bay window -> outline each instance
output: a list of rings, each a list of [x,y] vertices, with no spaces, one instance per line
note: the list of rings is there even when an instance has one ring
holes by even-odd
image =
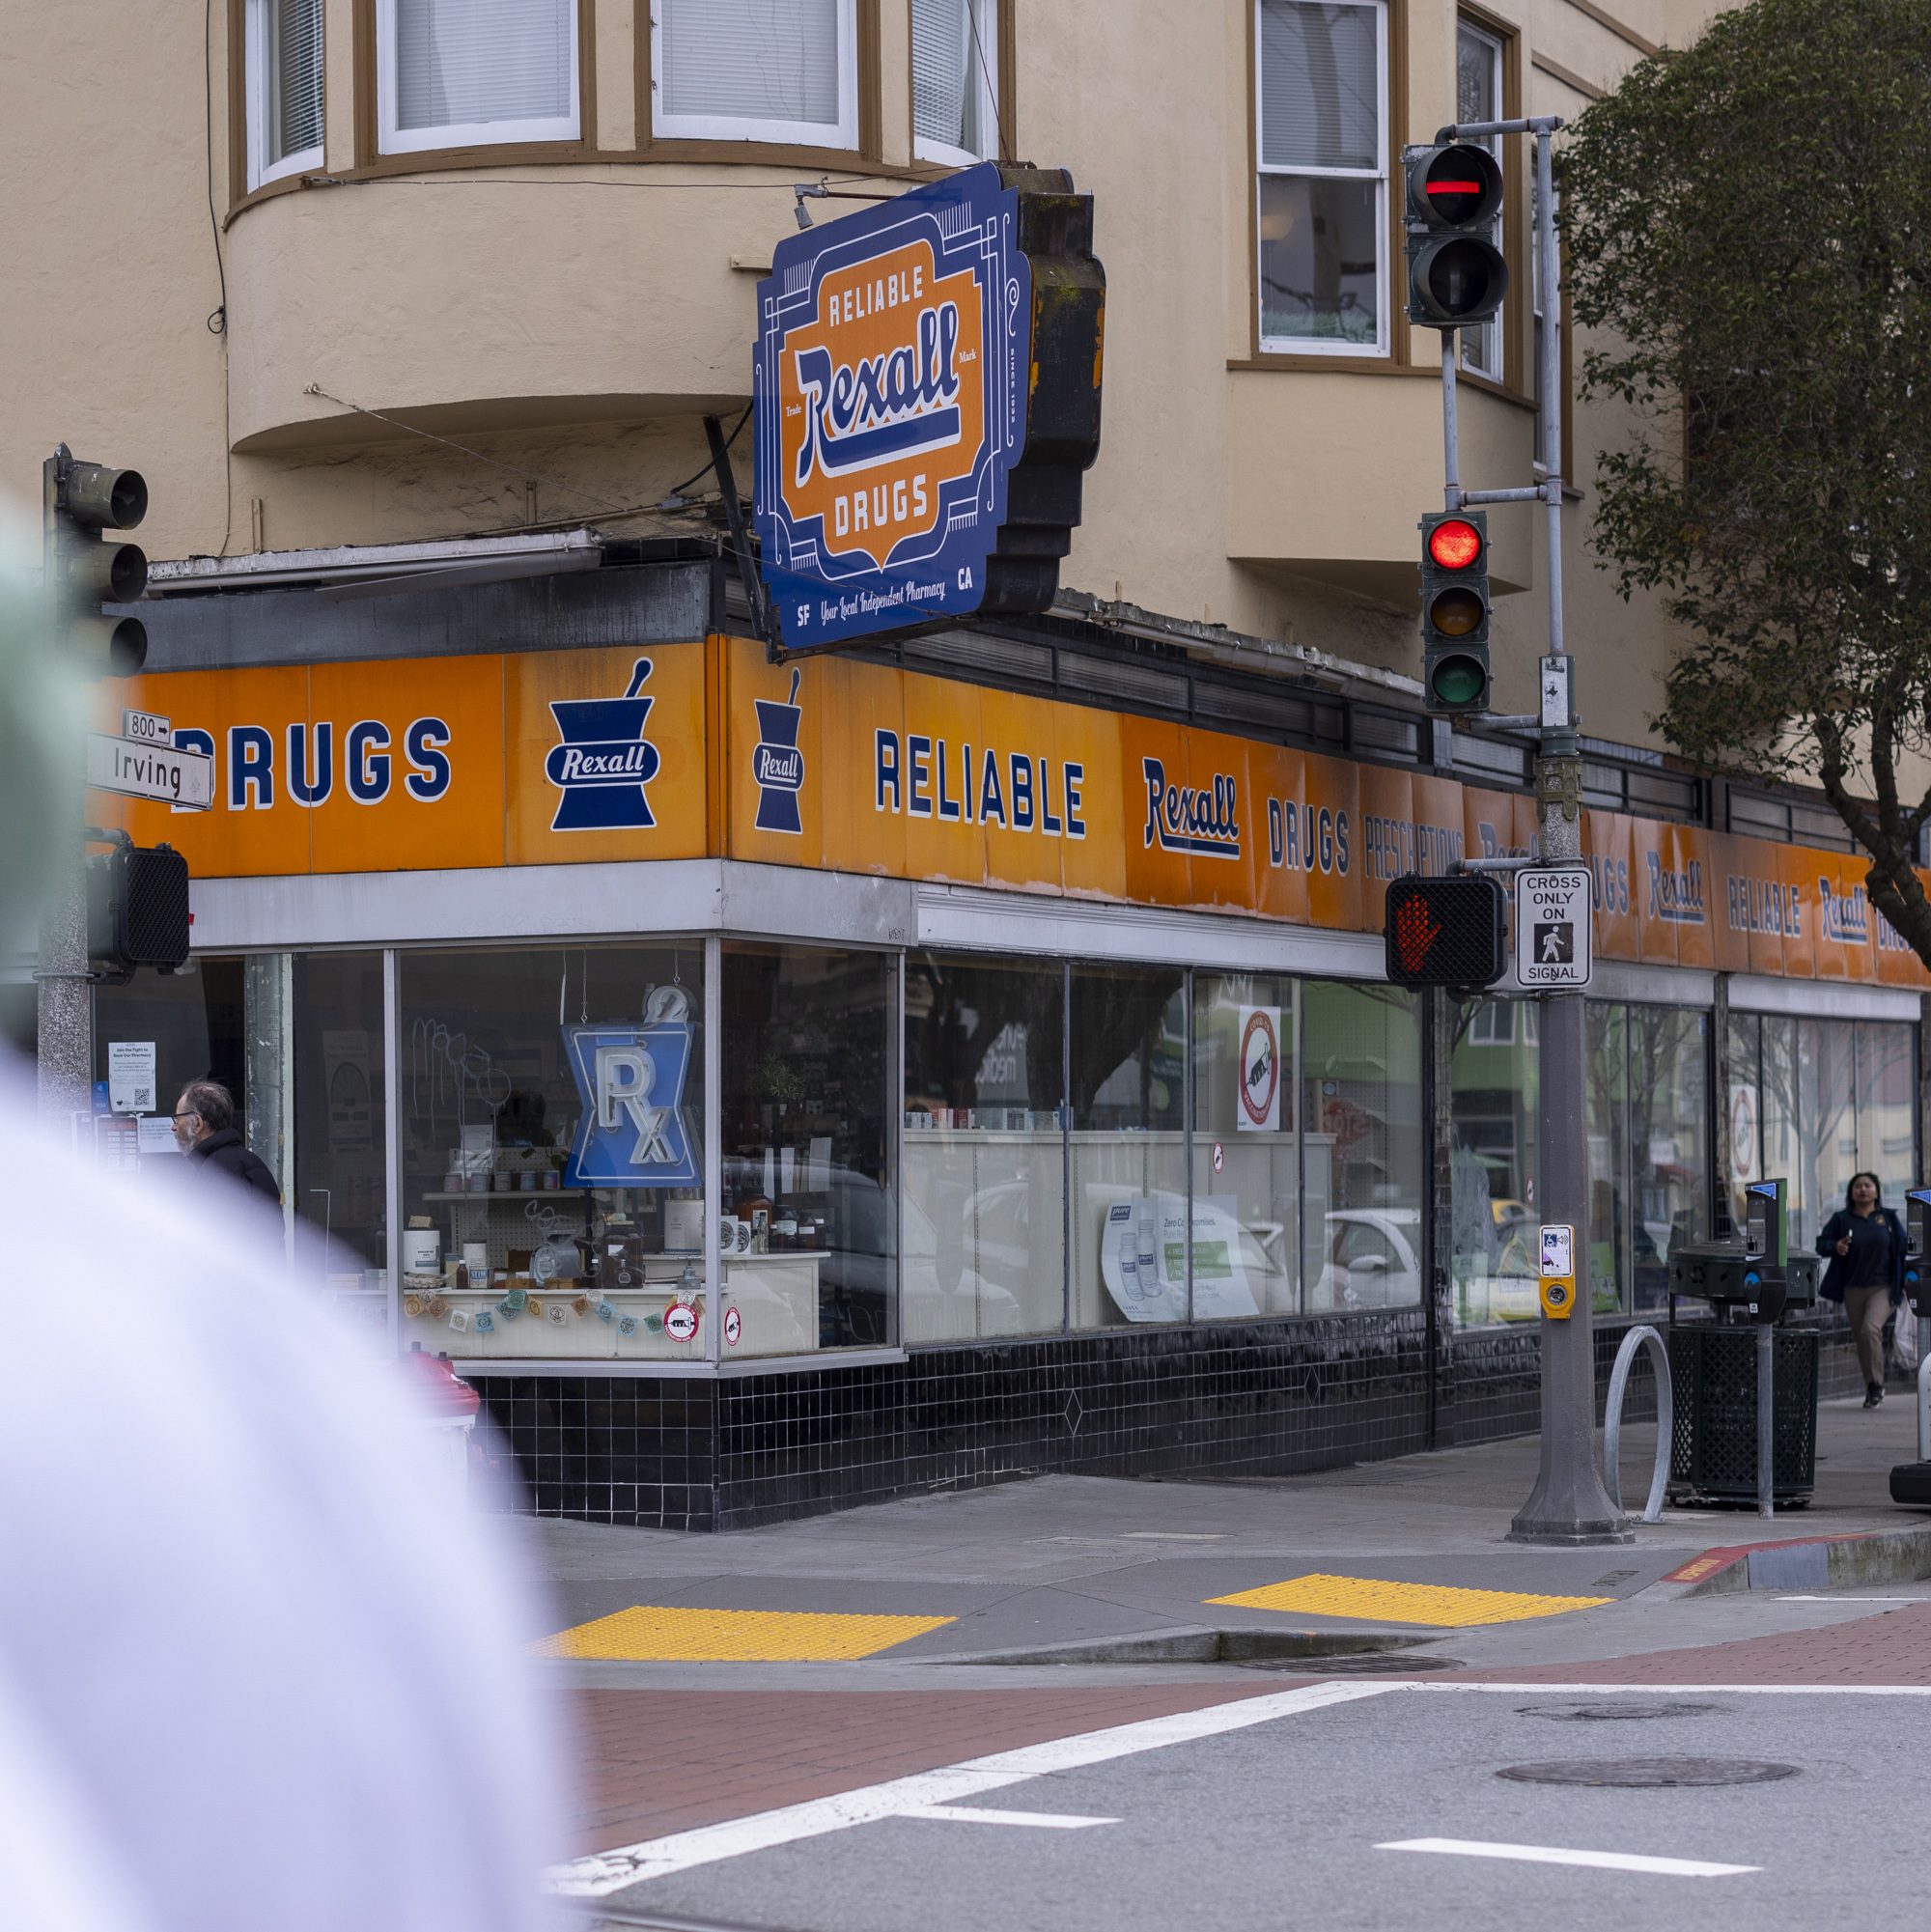
[[[578,68],[578,0],[377,0],[379,147],[384,154],[466,146],[574,140],[579,136]]]
[[[854,149],[858,145],[855,0],[654,0],[651,16],[652,129],[658,138],[729,139]]]
[[[1259,335],[1262,350],[1323,353],[1384,351],[1386,348],[1386,17],[1381,0],[1256,0]]]
[[[994,155],[997,151],[997,94],[998,24],[996,0],[912,0],[912,76],[915,153],[920,159],[964,165]]]
[[[245,14],[246,186],[250,191],[304,169],[320,169],[323,158],[322,0],[249,0]]]

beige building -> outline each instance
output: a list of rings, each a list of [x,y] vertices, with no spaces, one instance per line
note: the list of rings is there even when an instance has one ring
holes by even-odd
[[[445,1354],[478,1383],[545,1509],[707,1528],[1034,1470],[1268,1473],[1499,1435],[1536,1423],[1538,1009],[1520,981],[1475,998],[1387,984],[1385,887],[1535,837],[1527,740],[1421,710],[1416,519],[1441,503],[1441,344],[1403,319],[1400,155],[1448,121],[1575,113],[1646,49],[1696,27],[1678,0],[212,0],[33,9],[5,70],[0,485],[30,502],[49,448],[140,468],[152,489],[148,676],[101,691],[160,716],[213,787],[209,812],[125,807],[136,842],[176,844],[193,872],[193,970],[98,989],[92,1009],[100,1144],[148,1161],[122,1103],[212,1077],[236,1095],[236,1132],[277,1176],[291,1256],[397,1348]],[[1585,553],[1593,454],[1623,428],[1598,413],[1563,424],[1568,637],[1577,658],[1597,966],[1589,996],[1588,1221],[1576,1262],[1605,1330],[1667,1309],[1672,1249],[1710,1233],[1744,1181],[1782,1175],[1804,1243],[1861,1166],[1895,1193],[1917,1176],[1919,965],[1877,918],[1829,814],[1674,768],[1648,732],[1671,641],[1650,611],[1618,603]],[[749,415],[758,287],[781,239],[987,157],[1066,169],[1091,197],[1107,285],[1103,436],[1052,611],[868,635],[851,649],[774,665],[751,634],[707,438]],[[1461,349],[1464,484],[1526,486],[1543,444],[1527,193],[1519,141],[1502,149],[1511,297]],[[1543,518],[1493,511],[1497,703],[1525,712],[1546,635]],[[0,1022],[32,1036],[25,967]]]
[[[8,281],[0,299],[7,390],[0,479],[31,497],[39,460],[57,439],[143,468],[155,504],[143,540],[155,558],[214,557],[589,526],[620,537],[711,532],[701,506],[658,507],[706,461],[698,418],[748,402],[756,283],[806,183],[882,194],[979,154],[1068,167],[1096,200],[1097,246],[1110,279],[1104,445],[1063,585],[1109,602],[1413,673],[1415,517],[1435,504],[1441,470],[1439,338],[1406,324],[1399,286],[1399,150],[1460,113],[1574,114],[1645,49],[1692,32],[1704,9],[1687,0],[1542,0],[1497,12],[1429,0],[1343,0],[1320,9],[1260,0],[802,0],[770,9],[736,0],[208,0],[207,8],[32,9],[7,80]],[[1591,453],[1615,425],[1587,418],[1563,438],[1577,483],[1567,574],[1586,731],[1643,743],[1666,637],[1615,601],[1581,550]],[[1537,434],[1524,143],[1508,144],[1507,240],[1521,295],[1470,341],[1463,433],[1470,483],[1526,482]],[[1524,709],[1542,625],[1539,518],[1496,512],[1497,625],[1502,701]]]

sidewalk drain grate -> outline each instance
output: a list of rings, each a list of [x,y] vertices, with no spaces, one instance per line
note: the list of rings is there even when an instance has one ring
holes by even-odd
[[[1604,1722],[1688,1718],[1702,1715],[1721,1707],[1700,1702],[1637,1703],[1616,1702],[1520,1706],[1517,1714],[1554,1721]]]
[[[1461,1660],[1445,1657],[1385,1652],[1377,1653],[1301,1657],[1241,1661],[1238,1667],[1283,1672],[1304,1676],[1367,1675],[1377,1674],[1406,1676],[1419,1672],[1465,1668]]]
[[[1510,1780],[1560,1785],[1627,1788],[1663,1788],[1722,1786],[1776,1781],[1800,1775],[1800,1766],[1757,1760],[1672,1756],[1644,1758],[1559,1760],[1503,1767],[1496,1775]]]

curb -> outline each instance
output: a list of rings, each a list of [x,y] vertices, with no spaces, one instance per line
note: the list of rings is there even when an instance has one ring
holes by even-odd
[[[1931,1578],[1931,1525],[1917,1525],[1906,1529],[1857,1532],[1822,1538],[1791,1538],[1708,1549],[1660,1579],[1660,1583],[1683,1585],[1682,1596],[1730,1593],[1753,1589],[1845,1589],[1885,1582]]]
[[[1288,1631],[1270,1628],[1180,1626],[1104,1638],[1076,1638],[1053,1643],[897,1660],[938,1666],[961,1665],[1056,1665],[1183,1663],[1201,1664],[1306,1659],[1404,1650],[1439,1640],[1441,1632]]]

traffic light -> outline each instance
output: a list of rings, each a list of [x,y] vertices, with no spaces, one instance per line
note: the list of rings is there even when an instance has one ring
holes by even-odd
[[[91,856],[87,862],[88,956],[123,980],[142,966],[172,974],[188,959],[191,921],[188,866],[185,857],[165,844],[149,849],[122,843],[109,853]]]
[[[139,472],[76,461],[63,443],[44,463],[44,563],[54,646],[72,655],[88,675],[134,676],[146,658],[147,636],[144,625],[134,617],[114,618],[101,609],[102,603],[126,603],[140,597],[147,583],[147,557],[137,545],[101,537],[102,530],[128,530],[140,524],[149,506],[146,484]]]
[[[1482,510],[1424,515],[1419,524],[1423,539],[1421,576],[1424,708],[1438,714],[1480,714],[1490,709],[1491,680],[1488,645],[1490,619],[1487,519]]]
[[[1479,873],[1442,877],[1404,876],[1388,885],[1385,903],[1385,960],[1387,980],[1396,986],[1471,988],[1491,986],[1506,972],[1504,895],[1497,880]]]
[[[1450,330],[1486,322],[1496,314],[1506,294],[1509,277],[1505,261],[1491,238],[1502,194],[1501,171],[1497,158],[1484,148],[1467,143],[1411,151],[1405,158],[1407,180],[1409,320],[1418,325]]]

